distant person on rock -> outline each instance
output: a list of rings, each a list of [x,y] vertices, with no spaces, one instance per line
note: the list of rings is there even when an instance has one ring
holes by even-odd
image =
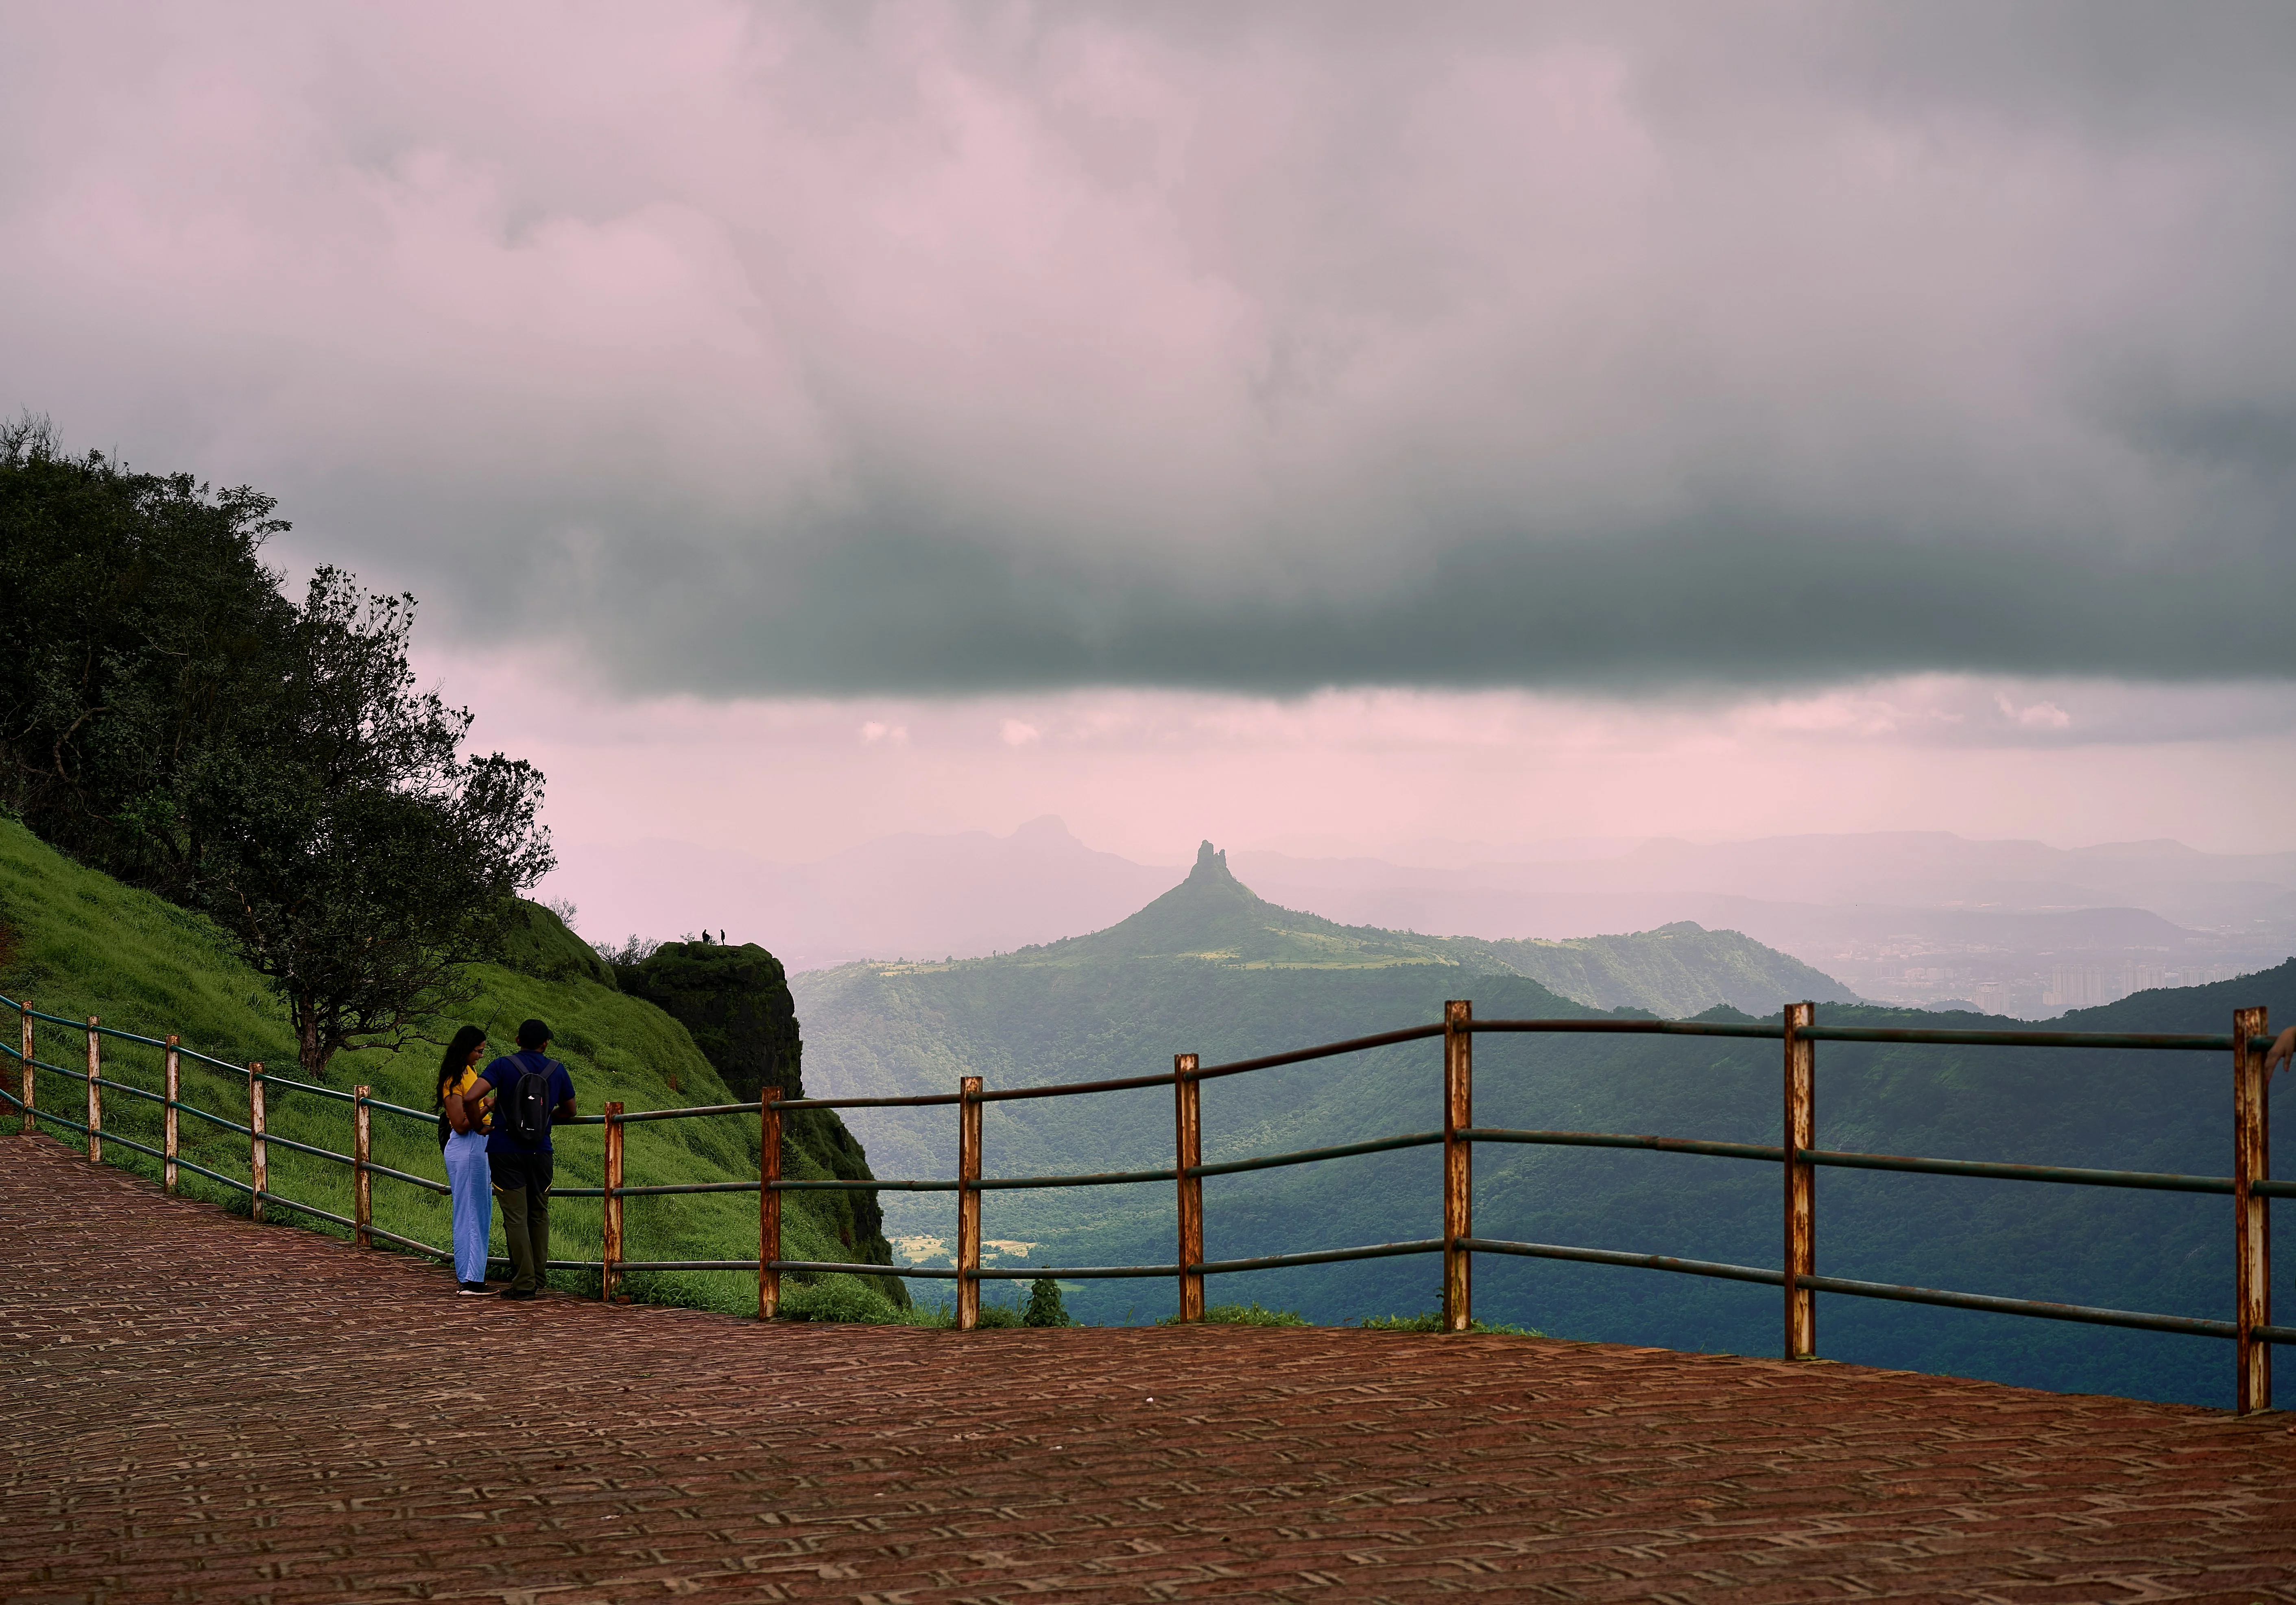
[[[486,1147],[493,1193],[500,1208],[513,1274],[500,1296],[515,1300],[537,1297],[548,1259],[548,1209],[554,1165],[551,1132],[554,1120],[573,1118],[577,1113],[574,1087],[565,1065],[542,1053],[553,1035],[544,1021],[529,1019],[518,1028],[519,1052],[493,1060],[479,1074],[473,1091],[496,1095]]]
[[[460,1295],[486,1295],[491,1217],[490,1174],[487,1150],[490,1101],[472,1090],[480,1083],[478,1067],[488,1047],[482,1028],[466,1024],[455,1036],[442,1058],[435,1101],[440,1111],[439,1138],[451,1191],[455,1262]]]

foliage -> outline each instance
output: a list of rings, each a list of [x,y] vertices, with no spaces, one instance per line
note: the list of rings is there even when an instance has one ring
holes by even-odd
[[[1266,1309],[1255,1301],[1248,1304],[1207,1305],[1201,1320],[1208,1324],[1232,1324],[1264,1328],[1305,1328],[1314,1324],[1295,1311]],[[1176,1314],[1159,1318],[1158,1325],[1181,1325],[1179,1316]]]
[[[0,991],[50,1011],[159,1037],[170,1034],[227,1065],[288,1062],[294,1037],[282,1003],[211,921],[68,860],[14,823],[0,819],[0,921],[20,934],[20,951],[0,977]],[[502,1044],[519,1020],[540,1016],[557,1030],[552,1051],[568,1063],[586,1113],[613,1099],[634,1111],[732,1100],[684,1027],[658,1009],[591,979],[548,979],[496,964],[469,967],[476,989],[466,1013],[429,1022],[426,1040],[345,1053],[342,1079],[371,1085],[377,1098],[427,1112],[441,1043],[467,1017]],[[757,1121],[731,1117],[629,1126],[624,1177],[633,1186],[755,1179],[758,1161]],[[635,1259],[727,1258],[753,1251],[758,1224],[755,1195],[710,1194],[632,1200],[625,1212],[625,1251]],[[633,1273],[627,1286],[638,1297],[750,1314],[757,1306],[753,1273]],[[343,1103],[278,1088],[269,1101],[270,1130],[291,1140],[347,1152],[351,1121]],[[351,1214],[349,1174],[342,1167],[274,1145],[268,1157],[275,1191],[339,1215]],[[373,1183],[377,1224],[437,1245],[452,1241],[448,1200],[385,1178]],[[838,1259],[846,1253],[831,1194],[807,1190],[783,1197],[784,1246],[794,1258]],[[443,1181],[432,1122],[376,1112],[373,1123],[377,1162]],[[597,1259],[603,1229],[599,1200],[560,1198],[552,1210],[554,1257]],[[185,1098],[225,1118],[246,1118],[246,1077],[185,1056]],[[226,1175],[247,1178],[247,1139],[194,1118],[181,1123],[184,1157]],[[556,1134],[559,1176],[565,1185],[595,1184],[603,1161],[601,1129],[578,1126]],[[156,1091],[161,1076],[158,1050],[106,1039],[104,1075]],[[160,1117],[146,1101],[116,1094],[106,1099],[106,1127],[156,1148]],[[84,1036],[45,1023],[37,1028],[39,1057],[66,1066],[84,1062]],[[79,1091],[76,1078],[40,1074],[43,1106],[66,1109]],[[792,1142],[783,1173],[802,1180],[829,1175],[812,1151]],[[184,1191],[229,1207],[238,1195],[187,1171]],[[115,1143],[106,1159],[143,1175],[156,1175],[156,1162]],[[550,942],[576,942],[545,909],[521,904]],[[556,1272],[561,1290],[595,1294],[595,1273]],[[274,1218],[339,1235],[340,1229],[277,1207]],[[906,1292],[891,1279],[868,1280],[889,1307]]]
[[[546,833],[536,823],[543,777],[525,762],[460,755],[472,716],[416,689],[407,658],[414,599],[370,596],[338,569],[321,568],[299,606],[288,603],[258,557],[263,541],[284,528],[270,499],[245,487],[216,493],[187,477],[133,473],[95,454],[62,456],[44,422],[0,428],[0,572],[16,605],[0,621],[0,796],[37,831],[84,859],[211,916],[287,1002],[304,1074],[323,1079],[333,1055],[357,1042],[403,1043],[422,1016],[456,1002],[457,967],[491,954],[508,921],[506,900],[552,867]]]
[[[170,856],[170,842],[137,828],[136,815],[164,812],[185,776],[213,756],[261,746],[294,612],[259,557],[264,541],[288,526],[272,517],[274,500],[245,487],[217,492],[184,475],[135,473],[94,452],[76,459],[61,454],[45,421],[29,419],[0,428],[0,593],[12,600],[0,613],[0,800],[45,839],[147,885],[181,884],[185,866]]]
[[[1351,1323],[1365,1331],[1398,1333],[1440,1334],[1447,1331],[1439,1307],[1413,1315],[1367,1316]],[[1487,1322],[1480,1319],[1472,1319],[1466,1331],[1473,1334],[1543,1337],[1547,1335],[1537,1330],[1504,1322]]]
[[[1038,1278],[1030,1283],[1028,1301],[1021,1321],[1023,1326],[1060,1328],[1076,1324],[1066,1311],[1058,1282],[1051,1278]]]
[[[288,1003],[302,1071],[321,1080],[333,1054],[357,1042],[404,1042],[420,1020],[463,1002],[458,967],[488,955],[506,932],[509,898],[553,867],[546,831],[536,823],[543,777],[529,764],[501,756],[465,760],[458,752],[472,716],[416,689],[408,654],[413,599],[370,596],[335,569],[320,569],[293,624],[283,687],[272,701],[263,747],[214,751],[184,780],[179,808],[146,810],[144,823],[184,861],[191,901],[232,934],[246,961],[275,984]]]

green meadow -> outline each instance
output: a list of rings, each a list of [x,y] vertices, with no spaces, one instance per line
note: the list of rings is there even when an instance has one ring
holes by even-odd
[[[12,819],[0,820],[0,991],[43,1012],[183,1044],[183,1101],[242,1126],[248,1120],[250,1062],[296,1077],[293,1041],[283,1006],[266,981],[237,959],[221,932],[202,918],[70,860]],[[374,1110],[371,1154],[377,1163],[443,1183],[431,1094],[442,1043],[465,1018],[488,1029],[491,1048],[506,1051],[520,1020],[538,1016],[556,1033],[552,1051],[569,1065],[585,1116],[616,1100],[633,1111],[735,1101],[682,1023],[652,1004],[619,993],[588,947],[545,910],[529,905],[529,931],[505,962],[472,967],[477,993],[463,1014],[426,1022],[423,1040],[338,1055],[328,1072],[333,1091],[365,1084],[375,1097],[422,1112],[417,1118]],[[743,1258],[757,1251],[758,1197],[738,1193],[634,1199],[624,1203],[625,1256],[631,1259]],[[624,1181],[633,1186],[752,1179],[758,1174],[759,1131],[755,1117],[729,1116],[628,1126]],[[272,1137],[348,1154],[353,1118],[348,1101],[267,1081],[266,1126]],[[86,1029],[37,1022],[37,1109],[74,1121],[86,1118]],[[267,1151],[270,1191],[340,1216],[353,1214],[349,1167],[272,1142]],[[753,1272],[631,1273],[624,1286],[636,1298],[750,1313],[757,1307]],[[833,1192],[784,1194],[783,1254],[791,1258],[850,1261],[849,1210]],[[161,1147],[161,1111],[154,1101],[106,1089],[102,1107],[105,1162],[157,1181],[160,1163],[115,1139]],[[372,1182],[375,1225],[444,1249],[452,1243],[447,1198],[380,1175]],[[895,1311],[907,1301],[894,1279],[831,1276],[790,1289],[792,1312]],[[250,1178],[249,1138],[186,1112],[179,1122],[181,1158],[243,1183]],[[553,1258],[596,1261],[602,1250],[602,1200],[561,1197],[552,1209]],[[163,1085],[163,1050],[108,1036],[101,1038],[102,1077],[157,1094]],[[556,1134],[557,1180],[564,1188],[600,1184],[603,1128],[579,1125]],[[247,1194],[183,1169],[180,1191],[246,1213]],[[273,1200],[268,1214],[280,1226],[348,1236],[348,1229]],[[785,1142],[785,1175],[825,1178],[831,1169],[800,1140]],[[553,1281],[563,1291],[597,1293],[596,1272],[557,1271]],[[84,1148],[83,1133],[48,1119],[39,1128],[53,1139]],[[12,1098],[18,1090],[12,1027],[4,1077]],[[440,1293],[451,1293],[451,1273],[440,1268]]]

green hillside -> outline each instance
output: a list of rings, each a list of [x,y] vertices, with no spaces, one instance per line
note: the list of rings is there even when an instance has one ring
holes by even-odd
[[[1859,1003],[1851,991],[1822,971],[1734,931],[1711,931],[1684,921],[1640,933],[1563,939],[1447,940],[1443,947],[1469,969],[1527,975],[1557,994],[1598,1009],[1638,1008],[1671,1019],[1688,1019],[1721,1005],[1759,1015],[1773,1014],[1791,1001]]]
[[[70,861],[12,821],[0,817],[0,989],[44,1011],[158,1037],[177,1033],[186,1046],[234,1064],[258,1061],[294,1073],[293,1039],[275,995],[204,919]],[[546,909],[523,905],[524,924],[498,964],[477,965],[468,1015],[504,1048],[517,1022],[532,1015],[550,1022],[586,1115],[613,1099],[636,1110],[735,1101],[685,1026],[652,1003],[620,992],[612,970]],[[626,1255],[632,1258],[735,1258],[755,1250],[757,1203],[753,1194],[632,1200],[625,1208]],[[635,1126],[627,1134],[626,1181],[633,1186],[755,1177],[758,1161],[756,1122],[728,1118]],[[865,1258],[875,1223],[839,1194],[804,1192],[785,1199],[784,1237],[792,1257]],[[400,1050],[342,1053],[330,1069],[334,1085],[370,1085],[379,1098],[427,1110],[439,1047],[418,1041]],[[274,1134],[346,1153],[349,1147],[349,1109],[339,1101],[275,1087],[267,1112]],[[269,1152],[273,1190],[341,1216],[352,1212],[347,1169],[275,1144]],[[380,1177],[373,1185],[377,1225],[436,1245],[451,1241],[447,1199]],[[753,1274],[708,1273],[631,1278],[636,1294],[754,1311]],[[394,1168],[444,1180],[432,1124],[376,1113],[373,1157]],[[188,1117],[181,1122],[183,1156],[229,1176],[248,1176],[246,1138]],[[185,1098],[225,1118],[246,1120],[246,1077],[184,1060]],[[599,1201],[562,1199],[554,1212],[554,1256],[594,1260],[600,1253]],[[851,1173],[858,1151],[840,1127],[832,1134],[853,1151],[840,1155],[814,1133],[793,1132],[785,1173],[803,1177]],[[561,1184],[597,1185],[602,1130],[582,1126],[557,1134]],[[160,1116],[152,1104],[116,1092],[105,1096],[106,1131],[158,1147]],[[105,1039],[105,1076],[157,1091],[161,1083],[160,1051]],[[42,1023],[37,1056],[54,1065],[85,1067],[86,1034]],[[84,1088],[63,1077],[40,1075],[38,1102],[70,1117],[84,1113]],[[185,1172],[185,1192],[235,1204],[242,1196]],[[115,1142],[106,1159],[154,1177],[158,1164]],[[340,1229],[283,1210],[278,1218],[327,1231]],[[900,1298],[898,1281],[871,1277],[870,1285]],[[79,1143],[79,1134],[49,1128],[59,1139]],[[442,1039],[460,1020],[447,1020],[432,1035]]]
[[[795,979],[815,1084],[843,1094],[944,1093],[972,1073],[997,1088],[1160,1072],[1183,1050],[1216,1062],[1437,1020],[1445,998],[1470,997],[1480,1018],[1585,1017],[1597,1012],[1517,973],[1480,973],[1445,961],[1433,939],[1349,929],[1272,908],[1234,883],[1214,856],[1170,894],[1107,932],[999,958],[945,965],[855,965]],[[1836,1274],[2128,1308],[2222,1316],[2230,1303],[2230,1214],[2213,1198],[1828,1170],[1820,1175],[1820,1269]],[[2230,1169],[2227,1078],[2218,1055],[1824,1045],[1818,1055],[1820,1143],[1886,1152],[2224,1175]],[[1780,1256],[1779,1178],[1773,1165],[1634,1151],[1488,1147],[1477,1153],[1477,1229],[1491,1236],[1775,1265]],[[1478,1123],[1776,1142],[1781,1120],[1777,1045],[1731,1039],[1489,1036],[1475,1044]],[[1820,1351],[1833,1357],[2079,1390],[2219,1403],[2228,1392],[2229,1348],[2217,1342],[1825,1296]],[[1759,1287],[1555,1262],[1484,1259],[1477,1268],[1477,1314],[1564,1336],[1765,1355],[1777,1349],[1778,1294]],[[1206,1083],[1203,1150],[1214,1162],[1438,1127],[1439,1053],[1425,1043]],[[1207,1250],[1216,1259],[1436,1235],[1441,1214],[1435,1152],[1419,1149],[1207,1181]],[[1144,1168],[1171,1163],[1172,1097],[1155,1087],[1083,1098],[993,1103],[983,1113],[988,1176]],[[1147,1183],[1096,1189],[992,1191],[984,1201],[984,1235],[1007,1264],[1168,1263],[1174,1245],[1173,1188]],[[1299,1309],[1323,1322],[1429,1306],[1436,1276],[1431,1260],[1392,1259],[1223,1277],[1213,1297]],[[2069,1028],[2227,1030],[2234,1003],[2264,1003],[2296,1019],[2296,964],[2218,987],[2141,995],[2068,1020]],[[880,1175],[924,1178],[955,1174],[953,1110],[853,1110]],[[945,1195],[886,1192],[888,1234],[919,1259],[946,1258],[955,1208]],[[1089,1319],[1150,1318],[1173,1307],[1169,1283],[1145,1280],[1078,1286],[1069,1304]],[[1986,1021],[1822,1003],[1821,1021],[1938,1026]]]

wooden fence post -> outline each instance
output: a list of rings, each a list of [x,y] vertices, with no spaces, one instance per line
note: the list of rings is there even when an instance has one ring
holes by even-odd
[[[1176,1101],[1176,1171],[1177,1177],[1177,1232],[1179,1318],[1183,1323],[1201,1322],[1204,1312],[1204,1277],[1189,1268],[1203,1262],[1202,1176],[1187,1174],[1201,1163],[1201,1084],[1193,1078],[1200,1061],[1196,1053],[1175,1055],[1174,1077]]]
[[[86,1122],[87,1158],[92,1164],[102,1160],[102,1094],[99,1080],[101,1067],[98,1028],[99,1021],[95,1017],[89,1017],[86,1048]]]
[[[982,1106],[979,1101],[983,1081],[978,1077],[961,1077],[957,1253],[957,1331],[971,1331],[977,1326],[980,1298],[980,1194]]]
[[[1800,1037],[1800,1029],[1814,1024],[1814,1003],[1805,1002],[1784,1006],[1784,1355],[1789,1359],[1816,1358],[1815,1290],[1800,1285],[1800,1278],[1815,1275],[1815,1168],[1800,1153],[1815,1146],[1814,1088],[1815,1044]]]
[[[776,1318],[780,1298],[780,1273],[775,1265],[782,1257],[782,1193],[776,1184],[781,1180],[782,1137],[781,1089],[767,1087],[761,1093],[760,1221],[758,1260],[758,1319],[766,1322]]]
[[[175,1196],[178,1190],[179,1114],[180,1087],[179,1036],[170,1034],[166,1039],[163,1075],[163,1185],[166,1195]]]
[[[2252,1339],[2252,1327],[2270,1324],[2268,1198],[2252,1193],[2252,1183],[2268,1178],[2268,1108],[2262,1054],[2252,1050],[2251,1039],[2268,1035],[2267,1012],[2264,1008],[2236,1009],[2234,1018],[2236,1383],[2235,1411],[2242,1415],[2272,1408],[2271,1343]]]
[[[354,1242],[357,1249],[372,1248],[372,1221],[371,1129],[370,1085],[361,1085],[353,1087],[353,1167]]]
[[[622,1225],[622,1199],[624,1145],[623,1103],[612,1101],[603,1105],[604,1133],[603,1226],[602,1257],[602,1302],[612,1303],[619,1294],[623,1255]]]
[[[30,1135],[37,1130],[36,1109],[35,1028],[30,1003],[20,1004],[21,1049],[20,1069],[21,1074],[22,1134]]]
[[[259,1061],[249,1065],[249,1120],[250,1148],[251,1219],[259,1224],[266,1219],[267,1166],[263,1068]]]
[[[1461,1240],[1472,1236],[1472,1142],[1459,1140],[1457,1132],[1472,1127],[1472,1005],[1470,1001],[1454,1000],[1444,1003],[1443,1070],[1443,1325],[1446,1331],[1464,1332],[1472,1327],[1472,1255],[1460,1245]]]

